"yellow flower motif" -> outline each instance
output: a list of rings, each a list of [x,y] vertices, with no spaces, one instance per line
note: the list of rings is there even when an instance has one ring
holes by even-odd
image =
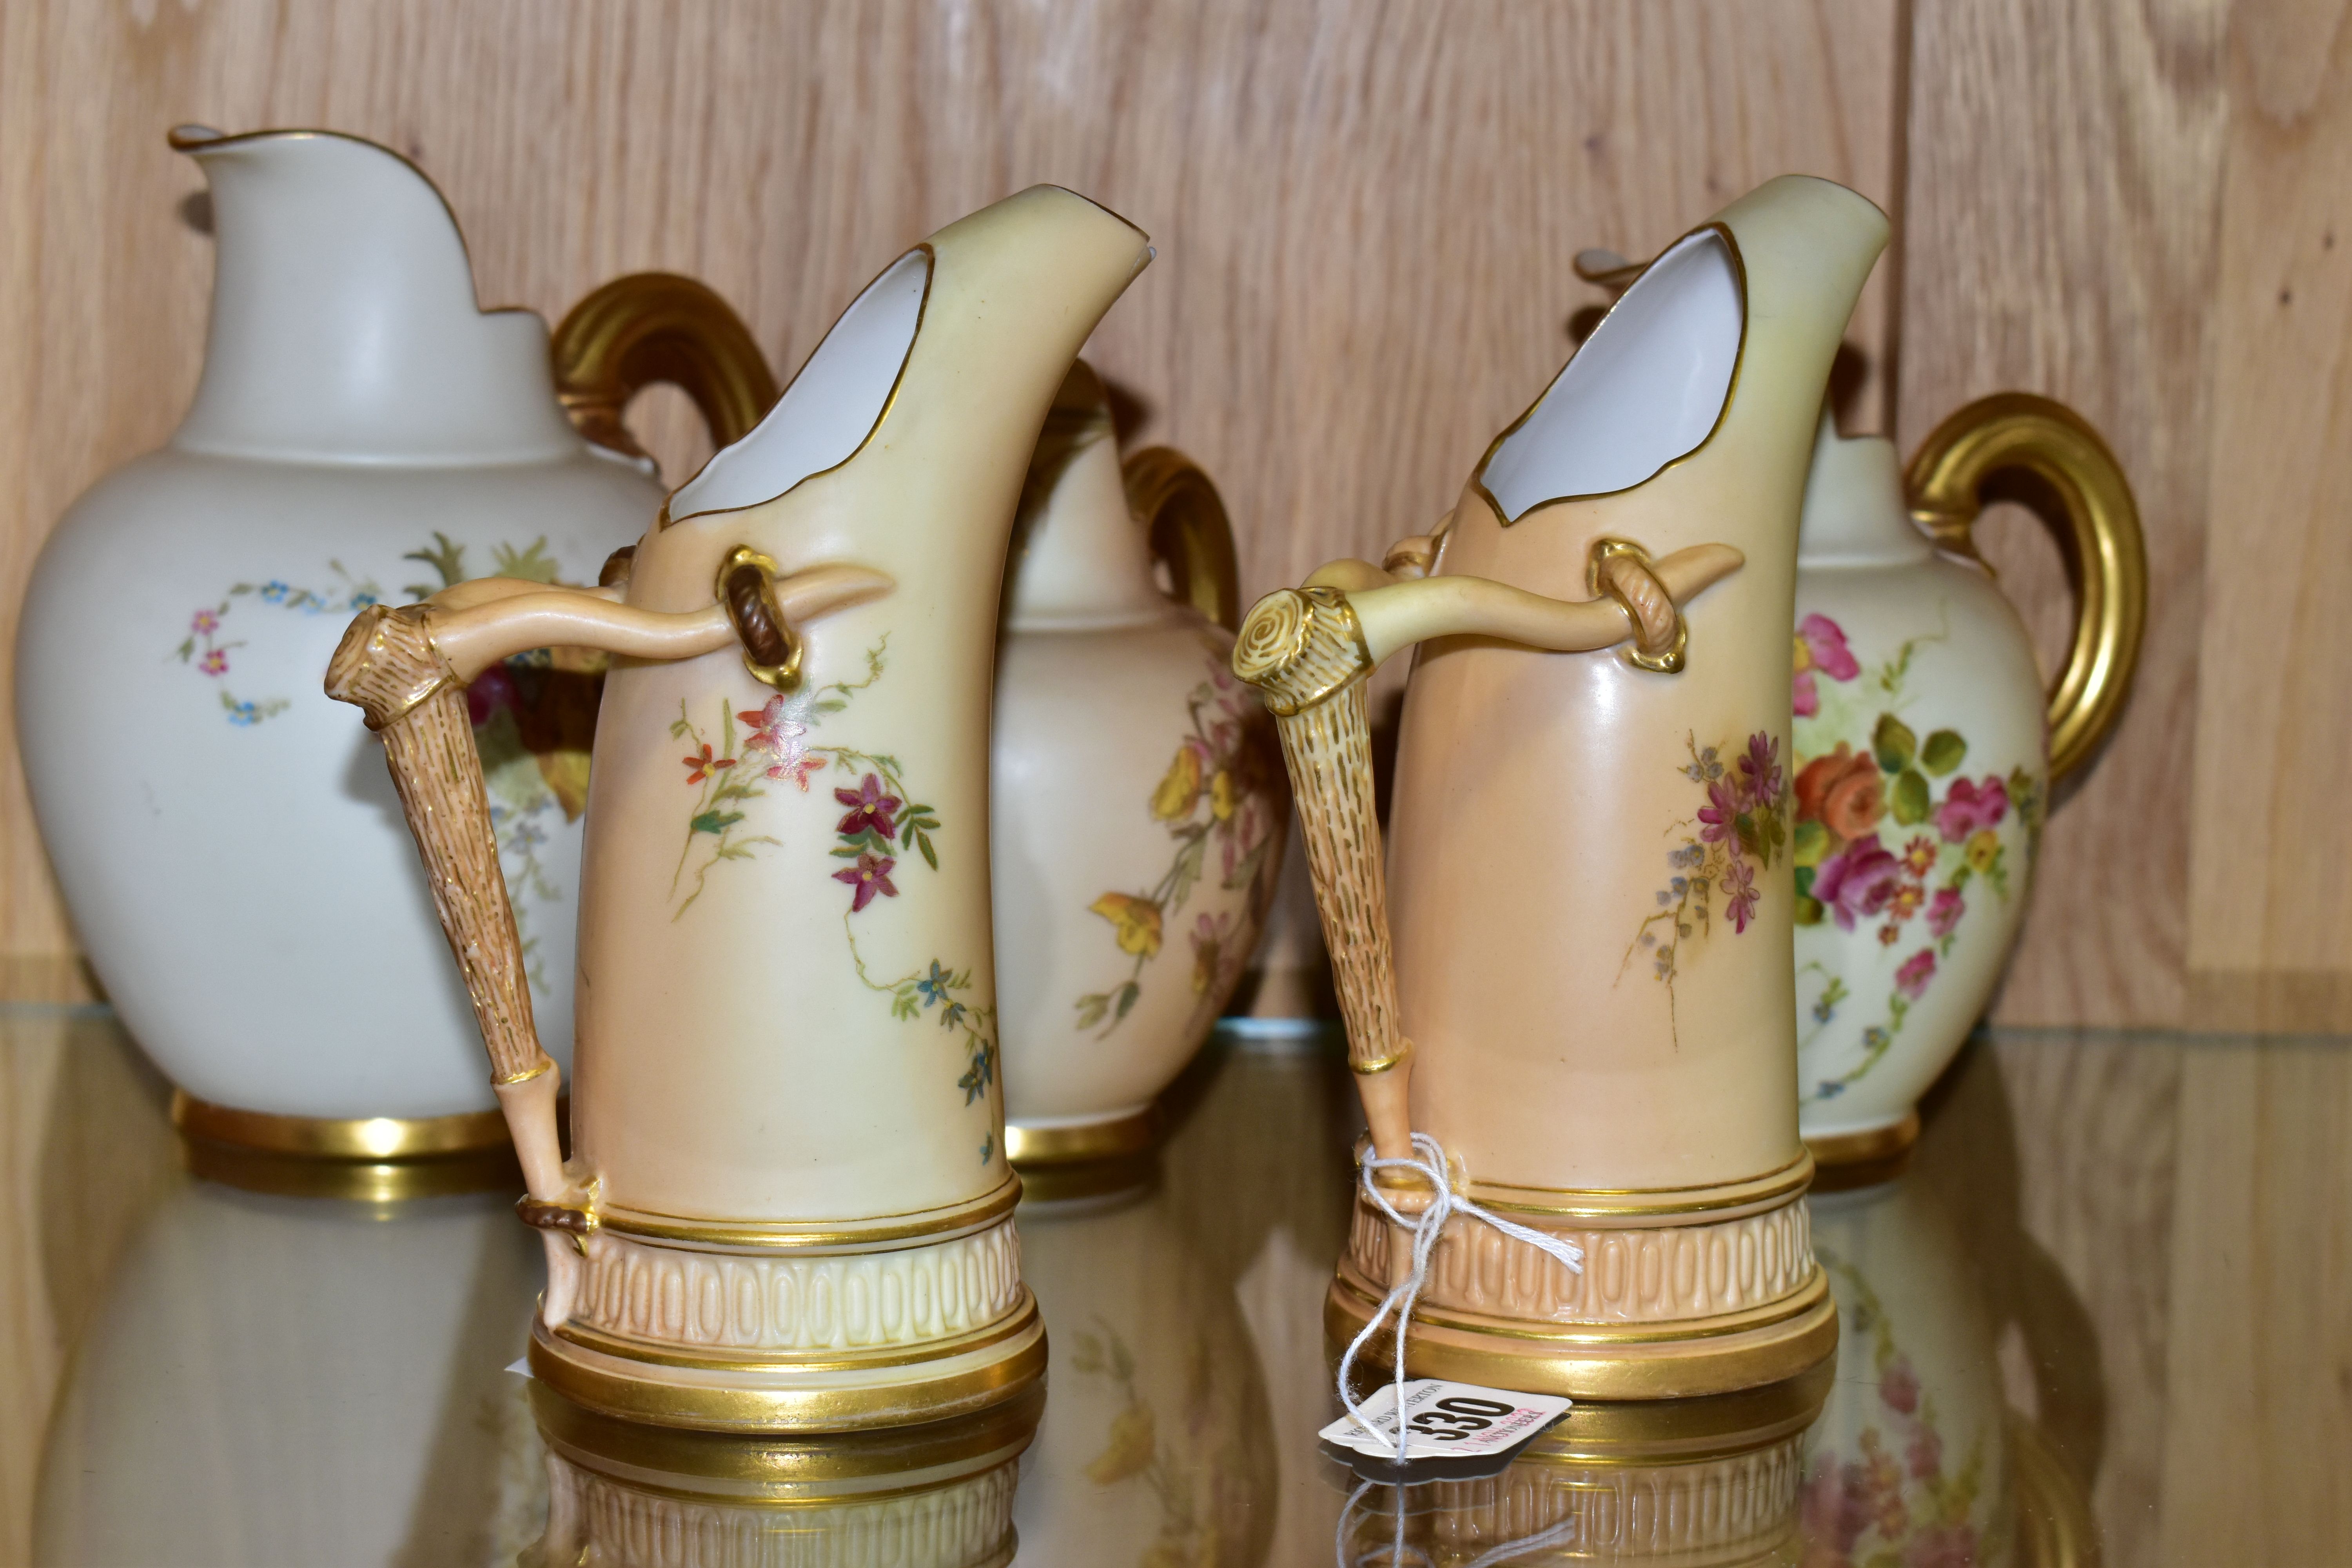
[[[1146,899],[1108,891],[1089,906],[1089,910],[1112,922],[1117,929],[1117,943],[1122,952],[1149,959],[1157,956],[1162,944],[1161,914],[1160,907]]]
[[[1968,839],[1965,850],[1966,858],[1970,867],[1979,873],[1987,872],[1998,858],[2000,848],[1997,835],[1992,829],[1979,829]]]
[[[1139,1404],[1130,1405],[1113,1419],[1105,1450],[1085,1468],[1088,1478],[1098,1486],[1108,1486],[1143,1471],[1151,1462],[1156,1449],[1153,1417],[1149,1406]]]
[[[1814,667],[1810,647],[1802,635],[1798,633],[1793,638],[1793,671],[1801,673]]]
[[[1231,770],[1220,770],[1212,778],[1209,791],[1213,814],[1215,820],[1222,822],[1231,819],[1238,804],[1237,791]]]
[[[1189,815],[1196,803],[1202,786],[1202,763],[1198,752],[1190,744],[1180,747],[1168,771],[1152,795],[1150,808],[1154,818],[1164,821],[1173,820]]]

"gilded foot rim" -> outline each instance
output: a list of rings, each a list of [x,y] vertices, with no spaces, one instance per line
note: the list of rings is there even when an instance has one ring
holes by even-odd
[[[1803,1140],[1818,1165],[1824,1167],[1872,1163],[1892,1160],[1907,1152],[1920,1134],[1921,1121],[1916,1108],[1895,1122],[1858,1131],[1811,1136]]]
[[[564,1398],[594,1412],[625,1420],[709,1431],[759,1432],[845,1432],[931,1422],[971,1415],[1020,1397],[1045,1372],[1045,1331],[1034,1297],[1024,1287],[1019,1307],[983,1333],[976,1349],[950,1339],[929,1355],[922,1346],[898,1348],[866,1365],[827,1370],[709,1369],[667,1364],[592,1348],[534,1321],[528,1359],[534,1376]]]
[[[1105,1121],[1074,1125],[1038,1127],[1008,1122],[1005,1131],[1006,1157],[1018,1168],[1102,1160],[1139,1152],[1151,1147],[1157,1134],[1155,1109],[1148,1107],[1143,1110]]]
[[[1407,1369],[1412,1375],[1440,1377],[1515,1391],[1549,1393],[1591,1400],[1650,1400],[1723,1394],[1790,1380],[1834,1354],[1838,1337],[1837,1310],[1823,1272],[1817,1266],[1808,1282],[1790,1297],[1763,1309],[1673,1324],[1549,1323],[1513,1321],[1454,1311],[1416,1310],[1407,1348]],[[1335,1279],[1325,1300],[1325,1334],[1340,1345],[1354,1340],[1380,1303],[1343,1276]],[[1386,1366],[1394,1342],[1384,1327],[1359,1358]]]
[[[197,1176],[252,1191],[382,1203],[466,1192],[520,1187],[521,1178],[502,1115],[498,1110],[431,1118],[310,1118],[247,1110],[219,1105],[174,1090],[170,1118],[181,1135],[188,1169]]]

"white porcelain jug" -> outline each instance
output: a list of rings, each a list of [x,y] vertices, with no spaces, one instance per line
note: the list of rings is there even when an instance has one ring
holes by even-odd
[[[1151,1140],[1153,1101],[1201,1048],[1255,947],[1281,862],[1290,804],[1270,719],[1227,666],[1240,609],[1234,546],[1224,510],[1206,474],[1171,447],[1147,448],[1120,462],[1101,379],[1081,361],[1059,391],[1027,476],[999,651],[992,762],[992,895],[1004,1046],[1008,1154],[1019,1165],[1102,1157],[1141,1148]],[[1174,597],[1155,585],[1154,557],[1168,564]]]
[[[530,311],[478,310],[465,244],[439,192],[404,158],[357,138],[314,131],[230,135],[182,127],[172,144],[201,163],[209,181],[218,257],[206,358],[195,398],[170,443],[102,478],[59,521],[33,574],[19,636],[16,703],[33,805],[74,924],[91,964],[134,1037],[180,1089],[183,1126],[209,1139],[311,1152],[384,1157],[503,1142],[505,1134],[478,1067],[476,1035],[393,794],[371,744],[319,688],[318,674],[354,610],[489,574],[593,584],[611,550],[638,536],[662,500],[649,465],[598,449],[573,431],[551,376],[547,327]],[[568,1050],[582,805],[603,660],[542,650],[516,657],[471,689],[472,713],[488,769],[504,870],[526,931],[532,991],[559,1050]],[[686,340],[678,298],[697,292],[735,334],[704,354],[750,386],[768,374],[749,338],[698,284],[642,278],[607,286],[568,326],[571,367],[608,417],[626,361],[655,335]],[[765,405],[755,385],[733,416],[739,435]]]
[[[1951,1059],[1990,1001],[2023,920],[2053,782],[2090,759],[2121,711],[2137,652],[2147,590],[2138,523],[2126,480],[2095,432],[2063,405],[2006,393],[1957,411],[1915,455],[1907,487],[1892,444],[1879,437],[1841,438],[1825,416],[1818,436],[1801,525],[1792,678],[1796,993],[1801,1131],[1818,1160],[1830,1164],[1884,1158],[1908,1145],[1919,1129],[1915,1105]],[[2045,694],[2027,630],[1977,555],[1968,533],[1986,479],[2021,469],[2039,478],[2071,526],[2082,586],[2073,655]]]

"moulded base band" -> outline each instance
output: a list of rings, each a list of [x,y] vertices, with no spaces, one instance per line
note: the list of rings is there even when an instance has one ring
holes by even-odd
[[[1717,1394],[1780,1383],[1834,1355],[1838,1339],[1837,1310],[1824,1272],[1816,1265],[1805,1286],[1769,1308],[1679,1322],[1549,1322],[1512,1321],[1418,1306],[1405,1350],[1408,1374],[1472,1383],[1507,1390],[1562,1394],[1580,1400],[1633,1401]],[[1327,1337],[1344,1347],[1370,1322],[1380,1304],[1343,1274],[1335,1279],[1327,1296],[1324,1322]],[[1385,1325],[1358,1359],[1389,1365],[1394,1341]]]
[[[1004,1145],[1009,1161],[1017,1167],[1032,1167],[1108,1159],[1140,1152],[1152,1146],[1158,1132],[1155,1109],[1148,1107],[1142,1110],[1098,1121],[1049,1126],[1026,1125],[1007,1121]]]
[[[180,1133],[192,1173],[249,1190],[380,1202],[520,1185],[520,1175],[503,1116],[498,1110],[427,1118],[313,1118],[255,1111],[218,1105],[175,1089],[170,1120]]]
[[[854,1353],[816,1369],[745,1365],[705,1367],[655,1361],[590,1347],[534,1320],[529,1359],[532,1373],[554,1392],[587,1409],[625,1420],[709,1431],[757,1432],[846,1432],[932,1422],[971,1415],[1019,1397],[1043,1376],[1046,1363],[1046,1333],[1034,1297],[1024,1287],[1014,1312],[976,1334],[941,1341],[935,1346],[893,1347],[868,1359]]]
[[[1825,1167],[1870,1163],[1893,1159],[1908,1152],[1920,1134],[1921,1121],[1916,1108],[1895,1121],[1856,1131],[1807,1136],[1804,1140],[1818,1165]]]

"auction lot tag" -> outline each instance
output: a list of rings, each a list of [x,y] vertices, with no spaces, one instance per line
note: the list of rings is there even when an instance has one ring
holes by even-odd
[[[1564,1415],[1573,1403],[1565,1397],[1510,1392],[1434,1379],[1419,1379],[1403,1384],[1403,1417],[1409,1438],[1407,1458],[1476,1458],[1494,1456],[1527,1441]],[[1346,1414],[1318,1433],[1323,1440],[1374,1458],[1394,1460],[1399,1424],[1397,1392],[1393,1384],[1383,1384],[1360,1408],[1372,1433]]]

